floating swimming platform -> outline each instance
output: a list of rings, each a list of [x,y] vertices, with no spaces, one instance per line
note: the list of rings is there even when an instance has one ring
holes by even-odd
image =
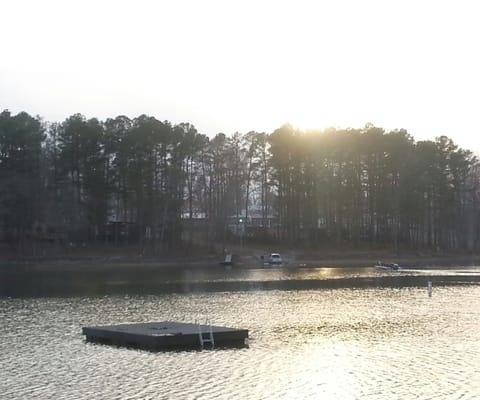
[[[159,351],[177,349],[198,349],[220,347],[241,347],[246,346],[248,339],[248,330],[218,326],[207,324],[174,322],[170,321],[162,321],[160,322],[151,322],[89,327],[83,327],[82,332],[86,337],[87,342],[92,342],[116,346],[143,349],[153,351]]]

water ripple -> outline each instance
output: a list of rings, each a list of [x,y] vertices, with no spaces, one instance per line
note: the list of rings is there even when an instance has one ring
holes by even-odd
[[[186,294],[167,294],[156,296],[112,296],[89,298],[0,299],[0,391],[2,399],[292,399],[479,399],[480,392],[480,287],[475,286],[436,287],[431,299],[422,288],[388,288]],[[208,351],[185,351],[154,353],[85,343],[81,333],[81,326],[113,323],[170,319],[188,322],[207,314],[213,323],[249,328],[251,338],[249,348]]]

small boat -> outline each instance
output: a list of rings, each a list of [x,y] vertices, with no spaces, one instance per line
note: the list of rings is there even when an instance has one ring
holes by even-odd
[[[279,265],[283,264],[283,261],[281,255],[278,253],[271,253],[268,259],[268,264],[273,265]]]
[[[380,261],[375,265],[375,267],[376,269],[386,271],[397,271],[401,269],[401,268],[398,264],[394,263],[384,263]]]

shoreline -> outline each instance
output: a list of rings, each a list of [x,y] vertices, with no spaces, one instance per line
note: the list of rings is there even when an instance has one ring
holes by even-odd
[[[27,257],[12,259],[0,260],[0,270],[11,269],[18,269],[36,272],[74,271],[135,270],[147,271],[152,270],[195,270],[225,268],[221,263],[221,257],[217,256],[181,257],[166,257],[100,256],[60,256],[56,257]],[[395,263],[410,268],[443,268],[476,266],[480,265],[480,255],[465,255],[455,254],[433,255],[394,254],[383,252],[373,252],[358,254],[336,254],[331,252],[323,255],[305,254],[298,254],[291,252],[286,252],[284,257],[287,261],[284,267],[291,268],[346,268],[371,267],[379,260],[389,263]],[[244,269],[269,268],[263,266],[259,255],[237,255],[233,268]]]

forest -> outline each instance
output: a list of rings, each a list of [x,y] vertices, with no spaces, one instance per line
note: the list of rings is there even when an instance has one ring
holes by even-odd
[[[480,175],[477,160],[471,151],[460,148],[445,135],[432,140],[417,141],[404,129],[390,131],[368,124],[362,128],[302,131],[287,124],[270,133],[260,132],[235,133],[229,136],[221,133],[211,137],[199,133],[191,123],[172,124],[144,114],[132,119],[122,115],[102,121],[76,114],[59,123],[49,123],[23,112],[14,115],[5,109],[0,115],[0,244],[16,254],[36,254],[47,251],[60,251],[70,246],[112,246],[137,245],[150,254],[161,254],[200,245],[208,247],[219,243],[223,245],[240,240],[244,243],[275,243],[312,248],[335,246],[343,248],[366,247],[401,249],[463,250],[476,251],[480,245],[479,194]]]

